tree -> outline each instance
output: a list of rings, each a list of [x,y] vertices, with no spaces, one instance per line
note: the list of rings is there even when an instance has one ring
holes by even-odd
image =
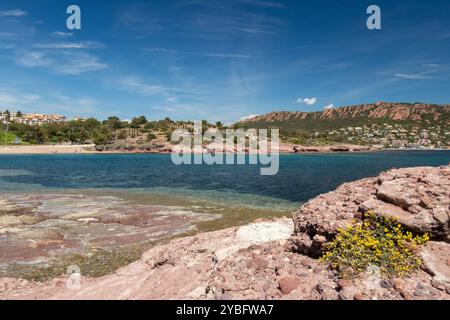
[[[11,114],[9,110],[6,110],[5,113],[6,114],[5,119],[7,122],[10,122],[11,116]]]
[[[103,145],[108,144],[109,139],[108,135],[103,134],[99,134],[94,137],[94,144],[99,145]]]
[[[21,118],[23,115],[21,111],[17,111],[16,116],[19,118]]]
[[[122,123],[119,118],[115,116],[110,116],[112,117],[108,117],[108,119],[104,122],[110,130],[115,130],[119,129],[123,127]]]
[[[144,127],[144,129],[149,130],[154,129],[156,128],[156,124],[153,122],[147,122]]]
[[[145,116],[141,115],[143,116],[135,117],[133,118],[131,123],[131,127],[134,128],[138,128],[142,125],[144,125],[148,122]]]
[[[201,122],[202,128],[202,134],[204,134],[208,129],[209,125],[207,121],[206,120],[202,120]]]

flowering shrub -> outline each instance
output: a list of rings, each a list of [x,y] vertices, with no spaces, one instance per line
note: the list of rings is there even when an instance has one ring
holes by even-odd
[[[408,231],[405,232],[400,224],[394,219],[377,215],[372,212],[369,212],[363,215],[363,220],[362,224],[350,226],[345,229],[339,229],[337,235],[333,241],[327,244],[327,250],[321,259],[330,263],[332,269],[336,270],[341,277],[346,278],[354,276],[358,273],[366,270],[369,266],[374,265],[379,267],[382,274],[393,276],[404,276],[416,270],[423,262],[416,253],[416,247],[425,243],[429,240],[428,234],[420,235],[414,235]]]

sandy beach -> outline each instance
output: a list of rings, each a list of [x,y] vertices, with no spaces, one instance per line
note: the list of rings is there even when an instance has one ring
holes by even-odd
[[[158,153],[163,154],[170,153],[171,149],[161,150],[147,151],[136,146],[136,149],[128,150],[121,148],[100,151],[96,150],[94,144],[86,144],[84,145],[40,145],[18,146],[0,146],[0,155],[3,154],[91,154],[96,153],[101,154],[112,153],[110,154],[125,153]],[[286,143],[280,143],[279,150],[279,154],[288,154],[331,153],[364,152],[388,150],[390,149],[376,149],[366,146],[346,144],[340,144],[320,146],[305,146]],[[207,148],[202,151],[207,154]],[[404,151],[408,149],[396,149]],[[193,153],[197,153],[195,150]]]
[[[87,153],[97,153],[93,147],[95,146],[90,144],[86,145],[41,145],[19,146],[0,146],[0,154],[64,154]]]

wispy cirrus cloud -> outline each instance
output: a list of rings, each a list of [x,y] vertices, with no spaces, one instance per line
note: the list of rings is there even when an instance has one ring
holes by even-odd
[[[10,10],[6,10],[0,11],[0,18],[1,16],[14,17],[19,17],[24,16],[28,14],[26,11],[19,9],[12,9]]]
[[[63,38],[71,37],[75,34],[71,32],[69,32],[56,31],[51,33],[51,36],[61,38]]]
[[[27,67],[47,67],[51,66],[54,62],[46,53],[43,52],[33,51],[29,52],[27,52],[20,54],[16,57],[16,63],[22,66]]]
[[[219,53],[198,53],[198,55],[199,55],[207,57],[220,58],[239,59],[258,59],[261,57],[250,55],[243,54],[239,54]]]
[[[199,56],[215,58],[234,59],[259,59],[262,57],[247,54],[233,53],[211,53],[191,52],[187,52],[174,49],[166,48],[147,48],[142,50],[149,52],[158,52],[163,53],[182,54]]]
[[[242,0],[225,2],[219,1],[201,1],[191,0],[180,2],[165,2],[158,6],[158,16],[154,9],[156,5],[148,3],[136,3],[121,10],[118,16],[117,25],[133,31],[136,36],[149,35],[163,31],[173,36],[187,36],[192,38],[213,39],[233,36],[237,34],[260,35],[277,35],[286,24],[283,20],[262,11],[268,8],[285,8],[284,4],[275,1],[255,0]],[[180,6],[188,8],[195,6],[195,10],[185,10],[183,14],[175,18],[172,12],[180,10]],[[257,8],[250,10],[245,5],[250,5]]]
[[[80,75],[85,73],[97,71],[102,70],[108,67],[108,65],[100,61],[97,57],[87,53],[81,52],[79,53],[68,53],[65,58],[67,62],[60,65],[54,66],[54,70],[59,73],[63,74],[72,75]]]
[[[46,49],[101,49],[106,47],[104,44],[96,41],[84,41],[82,42],[65,42],[57,43],[59,42],[47,43],[42,43],[34,45],[35,48]]]
[[[434,79],[441,73],[445,72],[449,70],[449,67],[450,66],[436,63],[421,63],[420,68],[414,67],[414,72],[400,72],[394,73],[394,76],[398,78],[410,80],[423,80]]]
[[[244,4],[251,5],[264,8],[270,8],[285,9],[286,7],[283,3],[275,1],[255,0],[239,0],[239,2]]]
[[[418,80],[431,79],[432,77],[427,76],[420,74],[411,74],[397,73],[393,76],[405,79],[414,80]]]
[[[106,47],[103,43],[96,41],[63,42],[49,42],[35,43],[14,52],[13,58],[16,63],[22,67],[35,68],[45,68],[55,73],[67,75],[79,75],[90,72],[101,70],[107,68],[107,64],[102,62],[97,56],[88,52],[89,49],[102,49]]]
[[[11,108],[19,108],[19,107],[27,104],[34,103],[40,100],[41,100],[41,96],[37,94],[30,93],[14,92],[9,91],[11,90],[0,89],[0,105]]]
[[[16,63],[24,67],[37,68],[35,67],[47,68],[59,74],[72,75],[80,75],[84,73],[105,69],[107,65],[101,62],[97,57],[85,52],[72,51],[68,50],[69,51],[64,51],[57,54],[44,51],[32,51],[19,53],[16,58]]]
[[[67,116],[92,116],[98,106],[102,104],[102,101],[87,95],[79,95],[75,92],[63,93],[56,91],[40,92],[37,95],[35,92],[31,91],[8,87],[0,87],[0,104],[3,108],[7,108],[11,111],[34,112],[42,112],[63,114]]]
[[[130,76],[122,79],[118,83],[119,87],[124,90],[128,90],[136,92],[145,95],[151,95],[164,93],[170,90],[164,86],[154,84],[150,84],[141,79],[137,77]]]
[[[142,50],[149,52],[154,52],[171,53],[180,53],[180,51],[179,50],[164,48],[147,48]]]

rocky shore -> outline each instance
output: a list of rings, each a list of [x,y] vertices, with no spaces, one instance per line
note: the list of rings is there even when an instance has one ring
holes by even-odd
[[[157,142],[159,143],[141,144],[122,144],[96,145],[41,145],[19,146],[9,146],[0,148],[0,154],[86,154],[109,153],[141,153],[170,154],[174,146],[167,142]],[[304,146],[287,143],[280,143],[279,149],[279,153],[318,153],[341,152],[360,152],[377,150],[367,146],[345,144],[318,146]],[[206,147],[200,152],[209,153],[213,152],[211,147]],[[227,153],[236,153],[236,148],[227,150],[223,150]]]
[[[367,146],[347,144],[339,144],[316,146],[303,146],[284,142],[279,144],[278,152],[283,154],[298,153],[322,153],[345,152],[361,152],[378,150]],[[174,146],[168,143],[160,143],[158,144],[128,145],[118,144],[106,145],[101,145],[89,148],[92,152],[113,153],[157,153],[164,154],[171,153]],[[218,148],[218,145],[209,145],[211,146],[206,146],[202,149],[193,151],[193,153],[214,153],[214,149]],[[224,153],[236,153],[238,148],[234,147],[232,148],[223,150]],[[245,153],[249,153],[248,147],[244,149]]]
[[[344,184],[334,191],[317,197],[302,206],[292,219],[284,219],[272,221],[258,221],[246,226],[227,229],[174,240],[166,244],[154,247],[143,254],[139,260],[119,270],[113,274],[97,278],[82,277],[80,287],[74,288],[66,285],[67,277],[61,277],[45,282],[33,282],[12,278],[0,278],[0,299],[315,299],[369,300],[376,299],[450,299],[450,166],[394,169],[375,177]],[[338,228],[350,225],[362,214],[369,210],[377,214],[396,217],[405,229],[417,232],[428,232],[432,239],[416,252],[423,258],[423,266],[411,275],[403,277],[382,277],[368,271],[351,280],[339,279],[336,274],[317,258],[323,252],[325,244],[334,238]]]

